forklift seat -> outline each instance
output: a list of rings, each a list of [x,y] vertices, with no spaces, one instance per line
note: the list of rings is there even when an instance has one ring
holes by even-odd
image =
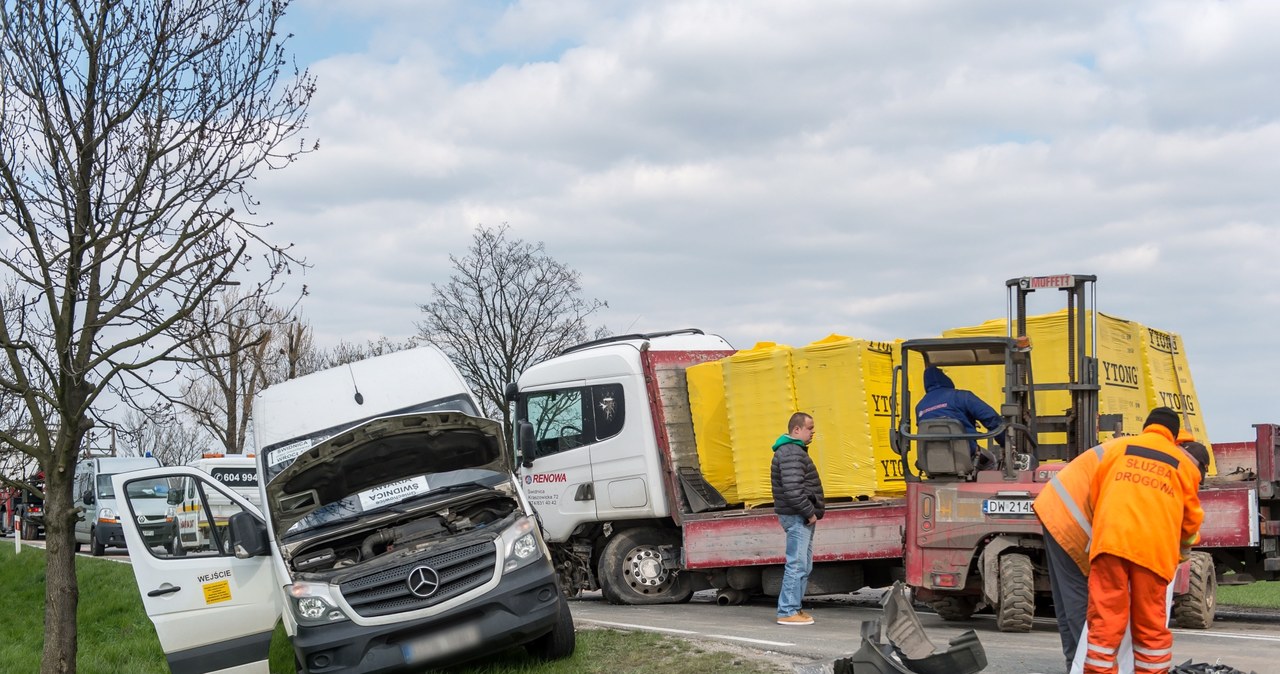
[[[960,421],[953,419],[938,418],[919,422],[918,435],[935,437],[920,437],[918,451],[918,468],[931,477],[947,475],[966,476],[973,472],[973,460],[970,453],[970,442],[964,435],[965,431]]]

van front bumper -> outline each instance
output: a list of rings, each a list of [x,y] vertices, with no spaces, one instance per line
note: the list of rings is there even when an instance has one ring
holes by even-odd
[[[142,524],[138,526],[139,533],[150,546],[163,546],[169,544],[173,539],[175,528],[171,522]],[[119,523],[100,523],[94,527],[94,535],[99,543],[104,547],[113,547],[126,548],[126,544],[122,527]]]
[[[363,626],[347,621],[321,626],[298,626],[292,641],[297,655],[310,674],[337,672],[378,673],[403,669],[447,666],[528,642],[551,631],[555,626],[562,597],[550,561],[542,560],[505,575],[497,586],[484,595],[449,611],[423,618],[383,625]]]

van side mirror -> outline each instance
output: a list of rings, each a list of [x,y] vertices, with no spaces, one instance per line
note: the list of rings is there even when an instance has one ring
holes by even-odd
[[[89,505],[93,504],[95,501],[95,495],[92,489],[85,491],[81,499],[84,504]]]
[[[518,441],[518,448],[522,466],[526,468],[532,467],[533,463],[535,443],[533,425],[528,421],[523,419],[518,421],[517,425]]]
[[[183,500],[183,492],[175,489],[170,489],[167,494],[166,501],[167,504],[172,506],[181,504]]]
[[[506,384],[504,391],[505,400],[509,403],[515,401],[519,392],[518,387],[516,382],[510,382]]]
[[[251,513],[242,511],[231,516],[228,523],[229,537],[229,542],[236,557],[240,559],[246,559],[269,554],[269,547],[265,524],[259,520]]]

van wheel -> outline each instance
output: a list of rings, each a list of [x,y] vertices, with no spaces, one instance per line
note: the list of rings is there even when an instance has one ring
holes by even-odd
[[[105,551],[105,545],[99,541],[99,539],[96,535],[96,530],[90,530],[89,539],[90,551],[93,556],[102,556]]]
[[[175,534],[168,546],[167,546],[170,554],[175,557],[182,557],[186,555],[186,552],[180,539],[179,534]]]
[[[602,552],[598,572],[602,593],[610,603],[631,605],[681,603],[686,601],[693,595],[688,576],[678,570],[664,568],[659,546],[679,544],[676,533],[653,528],[636,528],[621,531],[610,538]]]
[[[576,645],[576,635],[573,621],[568,602],[562,597],[558,597],[559,605],[556,623],[551,631],[525,644],[526,651],[533,657],[547,661],[565,658],[573,655]]]
[[[1003,632],[1027,632],[1031,630],[1034,613],[1034,570],[1028,555],[1014,553],[1002,556],[999,561],[998,591],[999,599],[996,621],[997,628]]]

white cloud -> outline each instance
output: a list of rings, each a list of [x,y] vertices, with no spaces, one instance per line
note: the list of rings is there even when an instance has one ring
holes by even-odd
[[[582,271],[586,295],[610,301],[601,318],[615,332],[701,326],[746,347],[761,339],[801,344],[834,332],[876,339],[922,336],[1004,315],[1004,280],[1032,273],[1097,273],[1102,310],[1184,335],[1212,438],[1235,439],[1267,416],[1265,382],[1280,376],[1280,358],[1267,340],[1280,286],[1280,193],[1280,95],[1271,84],[1279,52],[1280,5],[1266,1],[1209,3],[1161,0],[1134,3],[800,2],[412,2],[380,0],[360,3],[303,2],[301,10],[368,26],[369,44],[358,50],[344,44],[314,66],[321,84],[311,121],[323,149],[260,183],[265,212],[312,262],[306,311],[325,339],[409,335],[432,285],[449,279],[448,254],[464,255],[474,225],[510,223],[513,236],[547,243],[547,252]]]

